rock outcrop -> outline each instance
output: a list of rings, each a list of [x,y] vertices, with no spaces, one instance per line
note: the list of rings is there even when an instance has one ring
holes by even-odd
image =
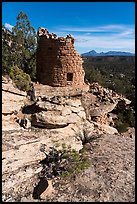
[[[89,86],[82,87],[83,89],[63,87],[51,87],[46,85],[34,84],[36,96],[35,102],[29,104],[26,93],[19,91],[14,87],[11,81],[7,81],[3,77],[2,104],[3,133],[2,140],[2,165],[3,193],[3,201],[10,199],[10,194],[17,200],[20,195],[24,196],[26,192],[30,192],[32,194],[35,184],[37,183],[38,175],[42,168],[39,162],[45,158],[45,156],[40,150],[41,144],[46,145],[47,149],[55,145],[60,146],[64,143],[69,146],[78,151],[83,148],[83,143],[89,140],[96,135],[107,134],[118,134],[117,130],[113,127],[113,120],[116,116],[112,113],[112,111],[120,101],[124,101],[125,106],[131,102],[127,100],[108,89],[105,89],[96,83]],[[32,106],[34,110],[31,110]]]
[[[5,130],[13,130],[21,129],[20,125],[17,123],[16,122],[17,117],[18,119],[18,114],[21,113],[21,110],[25,103],[27,94],[26,93],[26,92],[21,91],[17,89],[14,85],[12,81],[9,77],[3,77],[2,80],[2,129]],[[20,116],[23,115],[22,113]]]
[[[81,105],[81,100],[79,99],[66,99],[62,97],[59,97],[55,100],[54,96],[46,101],[42,101],[43,99],[42,100],[37,102],[36,105],[36,106],[42,111],[33,115],[32,116],[32,125],[38,126],[42,126],[53,128],[64,127],[70,124],[82,123],[80,122],[85,119],[86,119],[86,115],[84,109]]]

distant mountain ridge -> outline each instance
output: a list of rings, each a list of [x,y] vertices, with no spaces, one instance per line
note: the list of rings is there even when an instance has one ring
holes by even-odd
[[[126,52],[119,51],[115,51],[101,52],[99,53],[94,50],[90,51],[86,53],[81,54],[81,56],[135,56],[135,54],[134,53]]]

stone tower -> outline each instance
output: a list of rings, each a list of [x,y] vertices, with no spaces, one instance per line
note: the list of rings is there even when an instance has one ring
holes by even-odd
[[[67,37],[59,37],[55,34],[54,33],[50,34],[47,29],[43,28],[39,28],[38,31],[38,38],[37,59],[37,80],[41,83],[46,85],[55,86],[83,86],[84,84],[84,77],[85,75],[84,70],[82,66],[83,61],[81,57],[76,51],[74,47],[74,38],[70,35],[65,36]]]

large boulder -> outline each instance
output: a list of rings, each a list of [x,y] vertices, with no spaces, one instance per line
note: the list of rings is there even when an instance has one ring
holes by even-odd
[[[84,109],[82,106],[81,101],[80,99],[76,99],[59,97],[55,97],[50,98],[48,97],[44,102],[43,99],[36,102],[36,107],[38,107],[40,111],[32,115],[32,125],[41,127],[50,128],[55,128],[64,127],[70,124],[82,123],[80,122],[86,119],[86,114]],[[57,103],[57,101],[60,101],[60,98],[63,98],[63,104]],[[56,98],[56,104],[54,100],[54,102],[53,103],[53,99],[55,100],[55,98]]]
[[[66,105],[73,107],[80,107],[81,105],[81,100],[79,99],[67,99],[65,102]]]
[[[105,133],[113,135],[114,134],[118,134],[118,130],[115,128],[105,124],[95,123],[98,129],[99,129],[103,132],[101,133],[104,133],[107,134]]]
[[[11,82],[7,84],[6,83],[2,83],[2,114],[11,114],[15,112],[19,112],[19,111],[24,105],[25,99],[26,101],[26,96],[27,96],[26,92],[21,91],[13,86],[12,82]]]
[[[113,103],[107,102],[109,103],[102,103],[98,104],[97,108],[96,106],[91,107],[90,110],[90,116],[102,116],[112,111],[116,106],[118,102]]]
[[[3,77],[2,80],[2,129],[5,130],[16,130],[21,128],[19,124],[17,123],[16,122],[17,116],[19,112],[20,112],[26,101],[26,96],[27,96],[26,92],[21,91],[15,87],[11,79],[6,77]]]
[[[74,113],[68,114],[64,115],[66,114],[61,115],[60,112],[56,111],[41,111],[40,113],[36,113],[32,115],[32,125],[41,127],[50,128],[55,128],[64,127],[68,125],[69,124],[71,124],[80,123],[83,117],[83,119],[85,118],[85,114],[82,112],[77,113],[79,114]]]
[[[36,113],[32,115],[32,125],[39,127],[52,128],[56,128],[63,127],[67,126],[67,124],[65,120],[64,121],[64,116],[62,116],[56,111],[41,111],[40,113]]]

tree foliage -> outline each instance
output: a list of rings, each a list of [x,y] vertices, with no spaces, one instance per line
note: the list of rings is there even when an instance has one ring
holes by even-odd
[[[17,17],[17,21],[15,27],[13,27],[13,32],[14,40],[16,43],[16,51],[14,54],[14,60],[16,65],[21,68],[24,72],[28,74],[33,78],[35,78],[36,66],[36,61],[35,63],[36,57],[35,58],[36,48],[36,34],[35,30],[31,25],[27,15],[23,12],[21,11]]]
[[[132,105],[135,106],[135,58],[126,56],[127,57],[120,57],[116,56],[114,57],[83,57],[84,61],[85,77],[90,83],[95,82],[97,82],[104,87],[109,88],[118,93],[123,95],[127,98],[132,101]]]
[[[41,151],[45,154],[46,158],[41,162],[43,164],[43,168],[41,172],[41,177],[45,177],[48,179],[54,178],[54,177],[58,176],[72,178],[76,176],[76,175],[80,173],[91,165],[91,161],[88,155],[86,148],[84,148],[80,151],[79,152],[64,143],[63,142],[61,149],[57,149],[57,147],[50,147],[50,150],[47,154],[45,147],[45,145],[41,144],[41,146],[40,151]]]
[[[10,68],[13,64],[13,58],[12,53],[13,49],[11,47],[9,43],[12,42],[13,42],[13,36],[11,32],[6,29],[4,25],[2,27],[2,74],[7,74],[9,72]]]
[[[135,104],[135,57],[118,57],[116,56],[112,58],[114,59],[107,57],[84,57],[84,61],[85,77],[90,83],[97,82],[104,87],[111,89],[116,92],[123,95],[130,100],[131,100],[131,103],[128,108],[124,107],[118,107],[117,105],[117,109],[113,112],[117,114],[117,118],[115,121],[115,126],[119,132],[123,132],[127,130],[128,127],[135,127],[135,116],[134,112]]]
[[[18,15],[16,25],[13,27],[12,32],[9,32],[11,44],[7,43],[8,41],[7,36],[5,36],[5,32],[3,32],[2,49],[3,56],[2,61],[2,69],[3,73],[9,73],[10,70],[11,72],[11,67],[17,66],[18,68],[22,70],[26,73],[29,74],[32,80],[35,80],[36,74],[36,42],[36,32],[34,28],[31,25],[27,15],[23,12],[21,11]],[[3,28],[4,30],[4,25]]]
[[[11,68],[9,72],[9,75],[10,77],[14,82],[18,89],[25,91],[27,91],[31,90],[32,86],[31,88],[31,79],[29,75],[23,72],[24,71],[20,69],[16,66],[15,66],[11,67]]]

